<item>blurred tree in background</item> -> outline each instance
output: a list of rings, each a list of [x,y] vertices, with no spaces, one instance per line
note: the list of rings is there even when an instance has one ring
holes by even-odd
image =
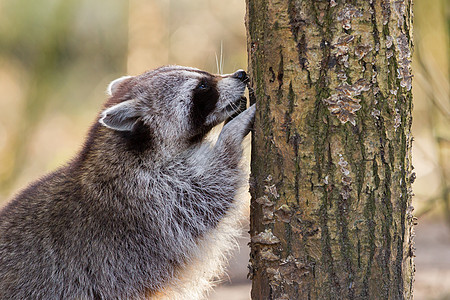
[[[52,151],[56,149],[64,153],[74,153],[73,147],[80,141],[68,141],[67,137],[81,129],[86,130],[87,122],[82,119],[83,112],[99,104],[92,101],[92,94],[108,74],[118,74],[126,72],[127,38],[127,3],[118,0],[108,1],[108,11],[98,2],[71,0],[33,1],[16,0],[1,2],[0,25],[0,88],[3,92],[0,110],[0,190],[2,194],[8,194],[22,176],[26,173],[39,169],[39,173],[48,168],[48,163],[55,164],[54,155],[62,155]]]
[[[414,76],[414,113],[413,132],[415,139],[413,154],[413,160],[416,168],[417,178],[414,188],[416,196],[417,215],[420,217],[429,212],[434,213],[443,211],[450,223],[450,87],[449,83],[450,59],[450,2],[443,0],[414,0],[415,18],[415,50],[413,62]]]

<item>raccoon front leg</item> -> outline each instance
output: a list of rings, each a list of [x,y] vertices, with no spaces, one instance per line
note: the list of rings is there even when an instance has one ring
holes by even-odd
[[[169,177],[174,181],[178,182],[177,187],[184,187],[184,191],[175,192],[179,195],[184,195],[182,201],[175,199],[177,213],[180,217],[181,222],[185,222],[191,224],[185,228],[196,233],[205,232],[206,228],[216,225],[233,202],[237,191],[244,182],[243,173],[240,167],[240,162],[242,154],[242,141],[250,129],[256,109],[252,106],[225,125],[214,148],[206,144],[191,150],[191,152],[181,156],[170,165],[165,167],[165,172],[170,173]]]
[[[221,132],[219,136],[218,143],[222,140],[234,139],[236,143],[241,143],[244,137],[248,134],[254,119],[256,108],[255,103],[253,105],[228,122],[224,127]]]
[[[253,123],[254,118],[256,109],[255,103],[252,106],[240,114],[225,125],[222,130],[220,134],[217,142],[215,146],[216,150],[223,153],[221,154],[232,163],[238,165],[241,157],[241,144],[244,138],[249,132]]]

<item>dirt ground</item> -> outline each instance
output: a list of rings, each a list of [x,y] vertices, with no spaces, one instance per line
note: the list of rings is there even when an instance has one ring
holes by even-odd
[[[426,219],[420,221],[415,229],[416,233],[415,243],[416,247],[416,270],[414,290],[414,300],[439,300],[450,299],[450,227],[441,221]],[[248,254],[247,239],[240,239],[240,249],[232,260],[228,272],[229,278],[225,283],[215,289],[208,299],[213,300],[250,300],[250,295],[251,285],[250,281],[246,279],[247,272],[246,267],[248,260]]]

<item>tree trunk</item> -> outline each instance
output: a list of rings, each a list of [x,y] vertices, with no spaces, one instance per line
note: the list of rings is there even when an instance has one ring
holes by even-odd
[[[252,299],[412,299],[412,286],[414,271],[413,225],[411,184],[415,177],[411,163],[411,117],[412,103],[410,66],[412,43],[412,0],[357,0],[349,1],[327,0],[247,0],[247,16],[249,72],[257,104],[253,138],[250,188],[252,196],[251,217],[251,276],[253,280]]]

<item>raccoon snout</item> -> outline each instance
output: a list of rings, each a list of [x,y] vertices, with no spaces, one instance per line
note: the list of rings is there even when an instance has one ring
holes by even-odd
[[[248,79],[247,73],[243,70],[241,69],[237,71],[232,75],[232,77],[240,80],[244,82],[245,81]]]

